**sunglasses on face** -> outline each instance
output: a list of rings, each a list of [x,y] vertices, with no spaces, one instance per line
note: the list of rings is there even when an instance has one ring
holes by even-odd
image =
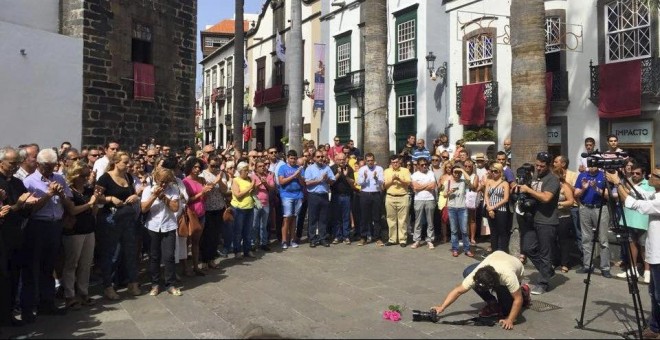
[[[90,154],[87,156],[94,157],[99,157],[99,154]]]
[[[447,156],[442,156],[442,159],[447,160],[450,158]]]

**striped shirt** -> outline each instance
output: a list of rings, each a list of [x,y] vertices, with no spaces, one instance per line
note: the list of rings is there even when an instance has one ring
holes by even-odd
[[[504,197],[504,187],[500,185],[497,185],[499,186],[489,188],[489,203],[491,207],[496,205],[503,201]],[[506,212],[506,204],[503,204],[496,209],[497,211],[501,211]]]

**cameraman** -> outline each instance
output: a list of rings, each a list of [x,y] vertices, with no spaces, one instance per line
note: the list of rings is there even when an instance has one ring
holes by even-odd
[[[649,287],[649,292],[651,297],[652,313],[649,322],[649,328],[645,329],[642,334],[644,338],[656,338],[660,337],[660,285],[657,284],[660,279],[660,165],[656,165],[655,169],[651,173],[647,183],[655,189],[655,194],[649,195],[646,200],[640,199],[636,199],[621,182],[617,174],[606,173],[607,180],[617,187],[619,196],[625,203],[625,207],[650,216],[646,244],[646,262],[650,263],[651,279]]]
[[[523,264],[517,258],[502,251],[496,251],[489,255],[480,263],[475,263],[467,267],[463,273],[464,280],[448,293],[441,305],[432,308],[439,315],[463,294],[472,289],[488,304],[479,311],[479,317],[500,317],[499,323],[503,329],[511,330],[515,321],[520,314],[523,306],[527,306],[530,302],[529,287],[525,284],[520,283],[524,270]],[[498,296],[493,296],[492,291]]]
[[[555,275],[553,263],[553,247],[555,243],[557,227],[559,223],[558,212],[558,202],[560,187],[559,179],[550,171],[552,157],[546,152],[539,152],[536,158],[535,166],[537,178],[531,182],[530,186],[523,184],[515,187],[518,194],[526,194],[536,201],[530,225],[521,226],[523,247],[522,251],[532,262],[539,272],[540,276],[531,293],[537,295],[545,293],[548,288],[548,281]]]

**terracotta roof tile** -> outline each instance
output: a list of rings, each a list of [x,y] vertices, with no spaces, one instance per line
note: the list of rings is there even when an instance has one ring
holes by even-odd
[[[205,30],[202,32],[221,33],[234,34],[235,30],[235,20],[230,19],[226,19]],[[249,21],[244,21],[244,30],[246,33],[249,29]]]

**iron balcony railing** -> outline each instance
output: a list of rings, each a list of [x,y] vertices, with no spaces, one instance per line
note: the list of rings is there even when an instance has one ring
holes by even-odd
[[[660,58],[647,58],[641,60],[641,87],[642,95],[644,95],[656,98],[660,95]],[[590,80],[591,84],[590,93],[590,100],[596,105],[598,105],[599,89],[599,64],[594,65],[592,60],[589,64],[590,70]]]
[[[226,87],[222,86],[221,87],[217,87],[215,90],[215,102],[221,102],[226,100],[227,96],[227,94]]]
[[[485,82],[484,95],[486,99],[486,111],[496,112],[499,108],[498,91],[498,81]],[[461,110],[462,90],[463,86],[456,85],[456,112],[460,115]]]
[[[348,92],[352,90],[360,88],[364,88],[365,82],[365,70],[359,70],[357,71],[353,71],[348,73],[342,77],[335,79],[334,92],[337,93],[343,93]]]
[[[413,79],[417,78],[417,59],[410,59],[393,65],[393,78],[394,82],[409,79]]]
[[[287,84],[279,84],[267,89],[259,90],[255,91],[254,98],[254,107],[260,107],[266,105],[271,105],[280,104],[287,101],[289,92]]]

